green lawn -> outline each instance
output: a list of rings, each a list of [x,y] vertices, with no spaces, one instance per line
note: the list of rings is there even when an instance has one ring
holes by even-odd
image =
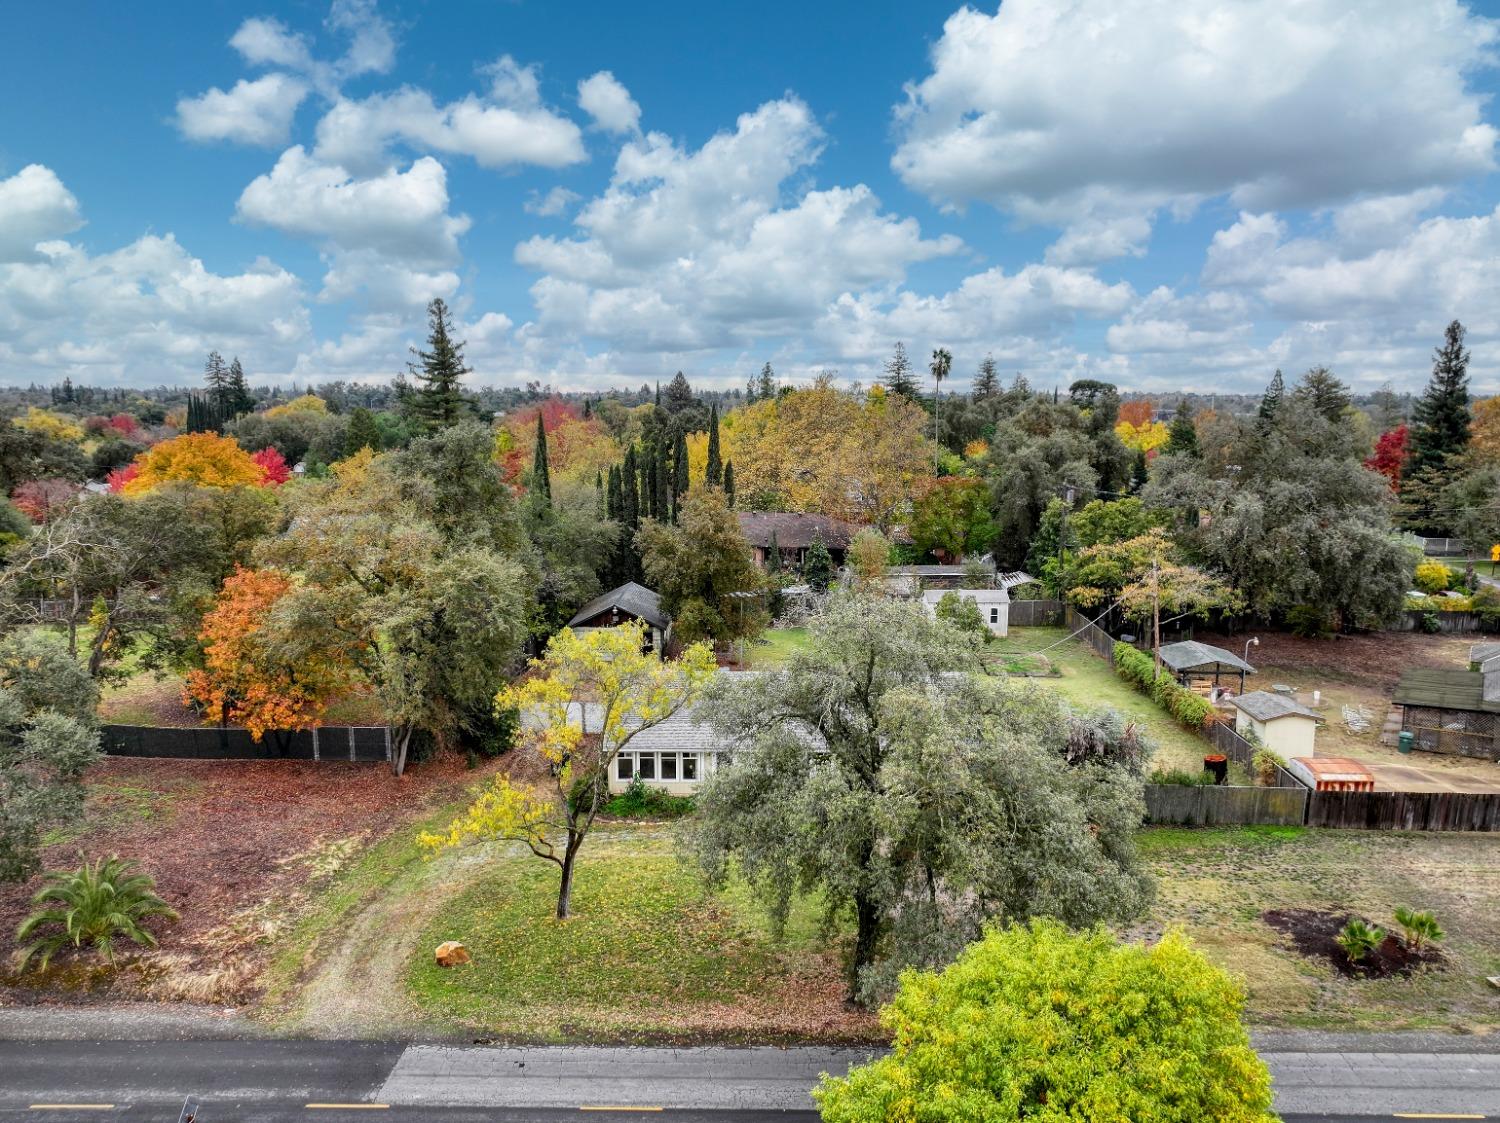
[[[1045,656],[1060,674],[1027,680],[1056,691],[1081,708],[1114,710],[1145,728],[1156,745],[1153,768],[1201,770],[1203,755],[1210,750],[1204,741],[1175,722],[1169,715],[1115,674],[1111,666],[1077,640],[1067,640],[1069,632],[1062,628],[1012,628],[1008,637],[996,639],[986,646],[987,657],[998,671],[1027,654],[1046,649]]]
[[[721,1037],[741,1031],[784,1035],[797,1032],[796,1021],[820,1005],[838,1011],[837,958],[819,939],[816,909],[807,901],[795,908],[783,940],[774,940],[762,910],[743,885],[718,894],[706,890],[695,868],[681,860],[668,832],[657,829],[595,832],[580,858],[573,896],[573,917],[561,923],[553,918],[558,879],[557,867],[526,855],[497,859],[488,875],[450,900],[429,919],[406,978],[412,999],[433,1023],[499,1036],[551,1039],[590,1037],[657,1038],[691,1032],[695,1026]],[[443,970],[435,964],[430,949],[449,938],[463,941],[475,959],[471,966]]]
[[[1152,935],[1169,925],[1181,925],[1211,959],[1245,980],[1249,997],[1247,1016],[1253,1023],[1377,1031],[1407,1028],[1437,1028],[1472,1032],[1497,1026],[1496,992],[1484,977],[1500,973],[1500,932],[1493,920],[1500,912],[1500,840],[1482,834],[1343,831],[1268,827],[1199,829],[1147,828],[1137,839],[1159,882],[1151,922],[1139,934]],[[1403,906],[1433,910],[1447,934],[1442,946],[1450,961],[1445,968],[1381,980],[1344,978],[1328,964],[1304,958],[1260,917],[1268,909],[1308,908],[1354,914],[1393,930],[1393,909]]]
[[[749,664],[754,670],[779,669],[796,653],[805,649],[808,643],[808,633],[806,628],[768,629],[760,638],[749,643]]]

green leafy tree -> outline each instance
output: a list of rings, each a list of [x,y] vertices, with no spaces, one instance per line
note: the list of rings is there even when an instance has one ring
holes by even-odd
[[[944,559],[962,558],[987,549],[995,534],[995,527],[989,511],[988,492],[982,481],[969,477],[946,477],[934,481],[914,502],[908,529],[915,547],[924,553],[930,552]]]
[[[1444,345],[1435,351],[1431,380],[1415,407],[1411,432],[1410,466],[1413,471],[1444,468],[1451,457],[1463,452],[1468,443],[1472,416],[1469,402],[1467,369],[1470,355],[1464,347],[1465,329],[1459,321],[1453,320],[1446,329]]]
[[[637,541],[647,582],[661,595],[663,608],[672,616],[677,634],[688,643],[699,640],[727,641],[754,634],[765,626],[764,614],[755,600],[734,594],[760,592],[762,578],[751,560],[751,550],[734,515],[719,492],[705,488],[692,491],[683,499],[678,525],[652,521],[642,525]]]
[[[86,671],[54,638],[37,632],[16,632],[0,641],[0,882],[25,880],[36,871],[42,834],[48,826],[82,816],[84,796],[82,781],[85,771],[100,759],[97,717],[98,690]]]
[[[1380,945],[1385,940],[1386,932],[1377,926],[1371,926],[1356,918],[1348,921],[1334,939],[1344,951],[1351,963],[1358,963],[1368,958]]]
[[[153,919],[176,920],[179,914],[155,893],[154,879],[138,871],[134,862],[115,857],[84,864],[79,870],[50,872],[31,901],[34,910],[17,929],[17,942],[31,941],[23,947],[18,969],[24,970],[33,959],[39,958],[38,967],[44,971],[56,954],[68,946],[100,953],[111,966],[116,962],[116,946],[123,941],[150,947],[158,945],[155,935],[144,925]]]
[[[814,1094],[826,1123],[885,1123],[901,1120],[941,1123],[1112,1120],[1152,1123],[1274,1123],[1270,1073],[1253,1048],[1241,1019],[1245,999],[1242,987],[1174,930],[1154,945],[1120,943],[1103,928],[1074,933],[1054,921],[992,929],[942,973],[910,973],[880,1019],[894,1041],[891,1054],[854,1069],[845,1077],[825,1077]]]
[[[1196,458],[1201,457],[1201,452],[1193,412],[1187,400],[1183,399],[1175,410],[1172,422],[1168,431],[1168,439],[1163,451],[1165,455],[1180,455]]]
[[[450,313],[443,299],[435,298],[428,304],[429,332],[426,350],[412,348],[417,361],[407,365],[417,385],[408,397],[406,405],[417,428],[428,433],[453,425],[472,413],[472,403],[462,391],[461,380],[472,371],[465,364],[463,353],[464,343],[453,339]]]
[[[349,414],[347,427],[345,432],[344,455],[350,456],[365,448],[378,452],[385,446],[380,427],[372,411],[364,407],[356,407]]]
[[[1132,840],[1142,812],[1140,770],[1145,748],[1114,716],[1084,717],[1068,712],[1054,695],[1012,689],[997,681],[946,672],[977,669],[978,642],[906,603],[842,595],[810,626],[808,646],[784,670],[726,682],[703,703],[703,713],[736,748],[734,761],[711,777],[702,791],[694,844],[710,881],[721,884],[734,868],[757,890],[776,924],[784,923],[796,894],[818,892],[831,917],[852,917],[856,934],[849,962],[850,995],[867,999],[882,989],[901,965],[944,963],[991,918],[1051,914],[1073,923],[1136,915],[1146,898],[1149,880],[1138,870]]]
[[[988,640],[989,630],[985,623],[979,606],[972,598],[962,597],[957,592],[949,591],[942,596],[935,607],[936,618],[949,624],[960,631],[973,635],[982,640]]]

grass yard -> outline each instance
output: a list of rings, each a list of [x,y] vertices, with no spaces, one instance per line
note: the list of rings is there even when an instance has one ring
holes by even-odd
[[[1043,689],[1055,690],[1081,709],[1115,709],[1127,720],[1143,725],[1158,748],[1152,760],[1152,768],[1200,771],[1203,757],[1209,750],[1205,742],[1176,723],[1167,713],[1116,675],[1110,665],[1077,640],[1066,640],[1070,632],[1062,628],[1012,628],[1008,637],[995,639],[985,648],[994,668],[1003,670],[1006,663],[1029,663],[1022,657],[1049,647],[1045,654],[1058,676],[1029,679]]]
[[[806,627],[780,629],[769,629],[758,639],[749,644],[749,668],[756,670],[777,669],[785,665],[794,654],[807,648],[808,634]]]
[[[1371,1030],[1422,1028],[1482,1031],[1500,1027],[1500,994],[1484,978],[1500,972],[1500,838],[1482,834],[1331,831],[1268,827],[1207,829],[1149,828],[1140,834],[1140,846],[1160,880],[1152,924],[1136,934],[1154,935],[1170,924],[1181,924],[1211,959],[1245,979],[1249,992],[1248,1018],[1256,1024]],[[1300,957],[1284,937],[1260,919],[1264,911],[1277,908],[1313,908],[1357,914],[1390,929],[1394,908],[1404,905],[1433,911],[1448,934],[1442,946],[1450,961],[1444,970],[1423,969],[1409,978],[1359,980],[1342,977],[1330,966]]]
[[[703,1040],[866,1040],[876,1031],[872,1017],[845,1010],[837,951],[824,949],[815,909],[804,901],[794,912],[783,941],[773,939],[762,912],[742,885],[721,894],[708,893],[695,870],[682,862],[669,832],[658,828],[623,828],[595,833],[582,852],[573,894],[573,917],[561,923],[552,918],[558,881],[556,868],[527,855],[497,858],[481,879],[446,903],[428,919],[408,965],[408,990],[429,1024],[510,1039]],[[434,963],[431,949],[448,938],[463,941],[475,959],[470,966],[442,969]]]

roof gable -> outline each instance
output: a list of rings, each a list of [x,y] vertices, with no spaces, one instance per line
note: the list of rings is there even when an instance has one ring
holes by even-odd
[[[628,582],[590,601],[569,620],[568,627],[581,625],[607,611],[617,608],[620,612],[642,620],[656,628],[665,629],[670,625],[670,619],[662,609],[659,594],[635,582]]]

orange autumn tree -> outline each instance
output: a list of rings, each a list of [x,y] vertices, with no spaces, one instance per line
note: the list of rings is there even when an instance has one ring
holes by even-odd
[[[189,433],[163,441],[142,453],[134,462],[137,472],[122,486],[125,495],[142,495],[168,482],[186,482],[205,487],[225,488],[262,485],[265,470],[231,438],[211,433]]]
[[[267,732],[288,732],[310,728],[318,722],[335,696],[349,684],[344,662],[325,653],[292,658],[265,645],[265,625],[277,602],[292,589],[291,579],[278,571],[239,569],[225,580],[213,609],[205,616],[198,636],[204,652],[204,668],[188,674],[183,700],[226,722],[244,726],[258,743]]]

